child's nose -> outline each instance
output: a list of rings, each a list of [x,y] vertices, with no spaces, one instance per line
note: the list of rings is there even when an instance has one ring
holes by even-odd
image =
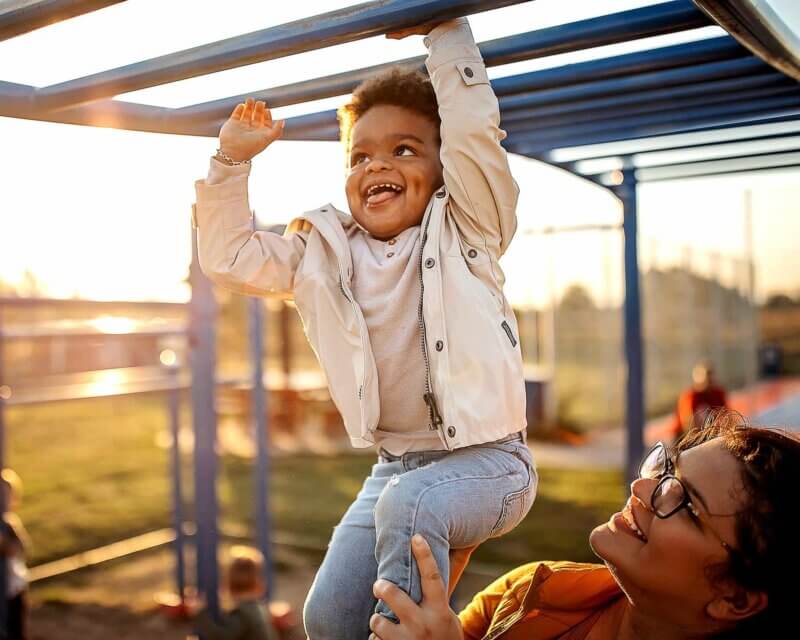
[[[391,169],[391,164],[385,159],[381,157],[373,157],[367,165],[366,170],[367,173],[375,173],[377,172]]]

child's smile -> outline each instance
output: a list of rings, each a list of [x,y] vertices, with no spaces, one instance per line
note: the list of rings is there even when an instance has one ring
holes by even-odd
[[[420,223],[432,194],[442,183],[442,169],[439,155],[440,145],[437,125],[424,116],[406,108],[393,105],[377,105],[365,113],[353,126],[346,190],[350,210],[356,221],[374,237],[384,239],[392,238],[410,227]]]

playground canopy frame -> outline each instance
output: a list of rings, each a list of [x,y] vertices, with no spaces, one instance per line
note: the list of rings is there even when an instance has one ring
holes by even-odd
[[[637,236],[636,187],[639,182],[800,167],[800,40],[764,0],[673,0],[636,9],[527,32],[479,44],[488,67],[720,24],[728,35],[492,79],[492,86],[498,95],[508,151],[549,163],[611,190],[622,201],[624,238],[627,473],[630,478],[643,451],[644,377]],[[157,107],[116,99],[128,92],[382,34],[426,22],[439,21],[520,3],[527,0],[382,0],[361,4],[44,87],[0,81],[0,116],[154,132],[214,137],[241,95],[177,108]],[[193,282],[193,400],[196,435],[195,484],[197,503],[198,583],[216,607],[216,508],[214,444],[214,302],[211,287],[194,268]],[[58,21],[114,4],[117,0],[15,0],[0,7],[0,41]],[[364,79],[389,66],[384,64],[282,86],[253,90],[249,94],[276,107],[347,94]],[[287,119],[284,140],[336,140],[339,134],[334,111],[325,111]],[[686,149],[707,151],[708,160],[639,165],[641,155],[658,149],[679,152]],[[737,151],[734,142],[782,141],[781,153]],[[423,69],[422,56],[396,62],[406,67]],[[601,163],[607,170],[588,169]]]

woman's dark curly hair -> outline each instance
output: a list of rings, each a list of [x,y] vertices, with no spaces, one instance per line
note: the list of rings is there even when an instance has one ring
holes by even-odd
[[[356,88],[352,95],[351,101],[338,109],[338,117],[340,129],[340,139],[345,147],[345,151],[349,154],[352,129],[356,122],[371,108],[378,105],[388,105],[399,106],[415,112],[427,118],[437,126],[437,132],[441,122],[435,93],[429,78],[422,72],[401,67],[392,67],[387,71],[365,81]]]
[[[800,437],[783,429],[750,427],[740,414],[727,410],[716,410],[708,415],[702,427],[688,432],[677,445],[678,450],[685,450],[717,438],[722,439],[724,446],[740,463],[742,485],[744,489],[741,508],[736,515],[736,536],[735,549],[726,565],[710,568],[710,577],[715,581],[728,580],[747,590],[765,592],[769,601],[764,611],[740,622],[735,629],[718,637],[730,640],[782,637],[796,622],[797,581],[800,571],[797,550],[800,530]]]

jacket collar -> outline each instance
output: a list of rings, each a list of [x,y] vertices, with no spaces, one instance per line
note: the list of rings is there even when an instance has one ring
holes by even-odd
[[[605,565],[567,562],[553,562],[535,564],[532,572],[518,580],[511,591],[513,595],[504,597],[499,604],[493,617],[495,622],[483,640],[494,640],[510,629],[516,623],[527,618],[526,630],[530,629],[532,637],[550,638],[547,632],[557,627],[559,635],[583,621],[602,607],[623,595],[622,591]],[[535,633],[541,629],[541,636]]]

